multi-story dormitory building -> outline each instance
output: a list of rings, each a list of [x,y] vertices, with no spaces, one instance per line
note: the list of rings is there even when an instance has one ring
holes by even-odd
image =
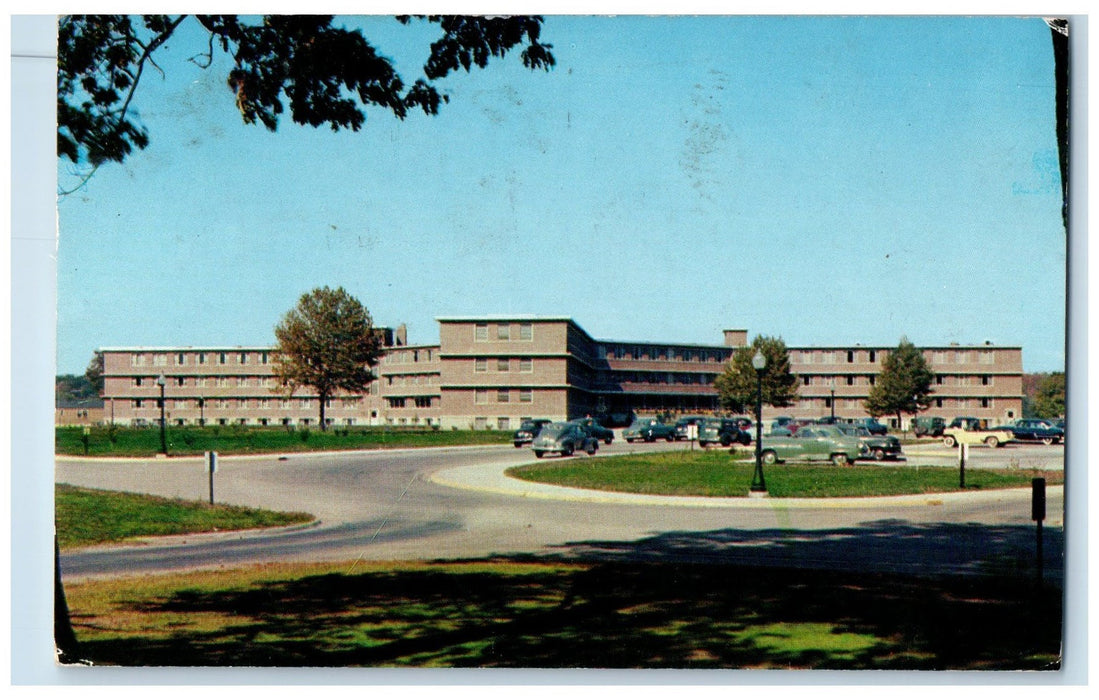
[[[723,345],[596,340],[568,317],[440,317],[438,345],[407,345],[404,327],[385,332],[385,353],[375,370],[376,378],[364,393],[330,398],[325,417],[333,426],[411,425],[510,430],[524,417],[566,419],[589,415],[651,414],[667,411],[685,415],[720,411],[713,383],[736,348],[749,343],[747,330],[725,330]],[[122,423],[156,424],[160,418],[158,377],[164,376],[165,416],[169,425],[220,424],[315,426],[319,413],[316,395],[304,388],[287,397],[272,374],[273,347],[104,348],[104,420]],[[927,413],[949,419],[962,414],[1000,422],[1022,416],[1022,348],[986,345],[952,345],[922,348],[935,377],[932,404]],[[856,346],[790,347],[791,369],[799,378],[799,396],[793,406],[779,409],[764,407],[765,421],[778,414],[810,418],[832,414],[848,419],[866,415],[863,404],[891,348]]]

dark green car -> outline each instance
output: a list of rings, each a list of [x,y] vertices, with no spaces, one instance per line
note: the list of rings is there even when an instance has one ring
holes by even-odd
[[[624,438],[629,444],[636,441],[653,442],[659,438],[670,442],[675,440],[675,426],[665,424],[654,418],[637,418],[623,433]]]
[[[761,459],[764,464],[772,464],[782,461],[830,461],[839,466],[851,464],[858,458],[868,456],[864,453],[866,449],[857,437],[850,436],[834,426],[822,425],[810,425],[799,428],[795,435],[783,436],[764,436],[761,441]]]

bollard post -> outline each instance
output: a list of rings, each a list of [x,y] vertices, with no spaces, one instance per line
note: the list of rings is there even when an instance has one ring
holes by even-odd
[[[959,464],[959,468],[960,488],[965,490],[965,465],[968,455],[968,444],[959,443],[959,450],[958,454]]]
[[[1043,533],[1042,528],[1046,513],[1046,482],[1044,478],[1033,478],[1032,483],[1032,519],[1036,521],[1036,581],[1038,588],[1042,586],[1044,576],[1043,575],[1044,558],[1043,553]]]

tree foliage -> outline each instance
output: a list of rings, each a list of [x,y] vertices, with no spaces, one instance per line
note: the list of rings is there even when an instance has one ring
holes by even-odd
[[[97,396],[102,394],[104,387],[104,357],[102,353],[98,352],[93,355],[87,366],[83,376],[87,383]]]
[[[914,415],[927,408],[932,391],[931,386],[933,375],[925,358],[920,350],[903,336],[897,348],[884,359],[882,369],[869,393],[865,406],[868,413],[875,418],[887,414],[896,415],[899,425],[902,412]]]
[[[1039,375],[1031,405],[1031,411],[1034,418],[1059,418],[1065,416],[1066,410],[1066,378],[1064,372],[1054,372],[1046,374]]]
[[[756,336],[750,345],[737,349],[725,367],[723,373],[716,378],[714,384],[721,406],[726,410],[736,413],[748,412],[755,406],[759,379],[751,361],[757,350],[762,352],[767,362],[762,374],[762,402],[775,407],[790,406],[797,396],[797,376],[791,373],[788,349],[781,338]]]
[[[319,416],[321,429],[326,430],[325,408],[326,401],[342,391],[352,393],[362,393],[374,378],[371,368],[377,363],[383,349],[381,336],[374,328],[371,316],[365,307],[341,287],[333,290],[325,286],[303,295],[296,306],[284,316],[275,329],[277,345],[272,367],[275,378],[291,394],[300,387],[315,388],[320,403]]]
[[[466,16],[397,17],[403,25],[419,20],[438,25],[442,36],[431,45],[423,76],[408,86],[388,59],[380,54],[359,31],[334,26],[332,16],[267,15],[249,23],[234,15],[193,15],[193,19],[207,32],[208,42],[192,60],[205,68],[212,64],[215,50],[229,55],[234,63],[225,81],[246,124],[260,123],[273,132],[287,107],[294,123],[358,131],[366,119],[363,108],[375,105],[402,119],[415,108],[433,116],[448,98],[434,82],[461,68],[469,72],[521,45],[520,59],[526,68],[547,70],[555,64],[551,45],[540,42],[542,18],[526,16],[492,17]],[[156,52],[168,43],[188,15],[73,15],[60,19],[58,35],[57,144],[59,156],[78,164],[88,163],[94,167],[106,162],[122,162],[133,150],[147,147],[150,137],[131,109],[140,83],[148,69],[160,70],[155,61]]]

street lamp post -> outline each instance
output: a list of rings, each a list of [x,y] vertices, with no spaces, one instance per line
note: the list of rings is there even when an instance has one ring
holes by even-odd
[[[165,404],[165,392],[166,380],[163,374],[157,377],[156,382],[160,389],[160,431],[161,453],[167,456],[166,433]]]
[[[766,358],[758,349],[752,359],[752,365],[756,372],[757,376],[756,428],[755,451],[755,467],[749,495],[765,495],[767,491],[762,466],[761,436],[762,432],[762,377],[766,364]]]

